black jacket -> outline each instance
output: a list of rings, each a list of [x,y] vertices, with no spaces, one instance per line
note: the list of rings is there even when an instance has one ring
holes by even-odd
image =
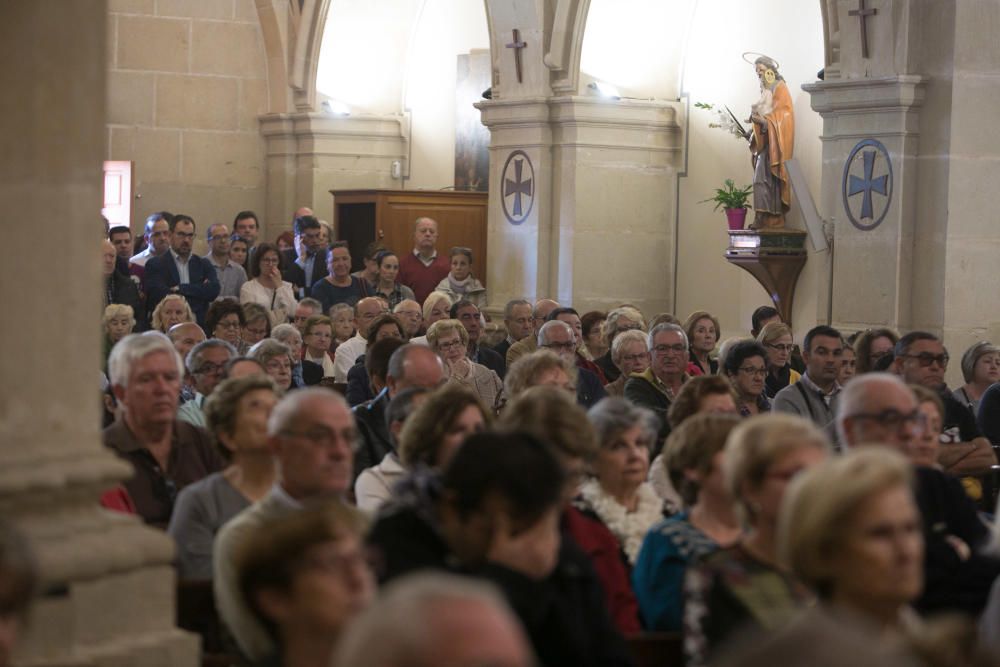
[[[444,570],[488,580],[501,590],[514,612],[522,622],[541,664],[547,667],[613,667],[633,664],[623,640],[611,623],[603,591],[588,558],[567,533],[563,533],[557,566],[552,574],[540,582],[501,566],[488,563],[471,567],[458,564],[436,526],[436,499],[440,493],[433,478],[422,491],[401,490],[400,495],[380,512],[368,540],[375,553],[380,584],[420,569]]]
[[[283,268],[281,272],[283,280],[292,283],[297,298],[301,298],[300,290],[305,287],[305,270],[296,263],[297,255],[295,249],[282,250],[282,262]],[[326,250],[318,250],[313,265],[312,278],[309,282],[310,287],[328,275]],[[306,290],[306,297],[311,293]]]
[[[383,389],[377,397],[370,402],[356,406],[353,410],[357,427],[359,432],[359,446],[354,455],[354,480],[358,477],[363,470],[379,463],[393,448],[385,416],[386,410],[390,401],[387,389]]]

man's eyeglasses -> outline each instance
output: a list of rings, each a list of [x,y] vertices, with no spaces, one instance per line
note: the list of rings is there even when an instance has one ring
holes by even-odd
[[[687,353],[687,348],[684,344],[664,345],[656,345],[652,350],[658,354],[666,354],[671,352],[676,354]]]
[[[876,413],[858,413],[849,417],[856,419],[874,421],[889,430],[898,430],[905,425],[909,425],[922,432],[926,425],[926,415],[918,410],[915,410],[909,413],[902,413],[894,409],[889,409]]]
[[[928,353],[922,353],[916,355],[908,354],[900,355],[900,357],[916,359],[921,367],[929,367],[936,363],[943,368],[947,368],[950,358],[948,354],[946,353],[935,355]]]
[[[547,343],[541,346],[548,349],[557,350],[567,350],[565,351],[575,350],[577,346],[576,346],[575,342],[553,342],[551,343]]]
[[[222,364],[217,364],[210,362],[205,362],[196,371],[197,374],[202,375],[220,373],[224,371],[225,366]]]

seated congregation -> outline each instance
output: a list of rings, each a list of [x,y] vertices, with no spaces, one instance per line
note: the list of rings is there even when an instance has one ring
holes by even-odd
[[[994,446],[1000,446],[1000,348],[981,341],[961,355],[963,386],[949,389],[944,378],[950,358],[939,336],[877,328],[850,334],[820,325],[797,337],[773,307],[757,308],[747,335],[722,341],[719,321],[705,310],[680,321],[667,312],[648,317],[631,305],[584,313],[550,299],[507,302],[500,323],[483,314],[487,290],[475,276],[470,249],[437,250],[438,224],[428,217],[415,220],[413,248],[368,247],[363,270],[351,274],[350,249],[307,209],[298,210],[290,234],[266,243],[250,210],[205,230],[209,255],[191,253],[197,224],[190,216],[156,213],[135,245],[126,228],[111,228],[105,247],[105,444],[135,467],[135,476],[101,498],[105,507],[136,515],[175,539],[180,583],[210,587],[222,627],[204,646],[236,664],[299,666],[749,664],[732,662],[818,632],[880,665],[988,665],[1000,660],[1000,535],[990,524],[997,493]],[[5,539],[0,539],[0,579],[16,568]],[[661,643],[658,663],[641,648],[653,638]]]

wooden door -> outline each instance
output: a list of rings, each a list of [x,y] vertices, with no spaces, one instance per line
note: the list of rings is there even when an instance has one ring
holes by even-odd
[[[109,229],[118,226],[125,226],[131,229],[132,209],[132,189],[133,161],[104,161],[104,194],[102,214],[108,221]]]

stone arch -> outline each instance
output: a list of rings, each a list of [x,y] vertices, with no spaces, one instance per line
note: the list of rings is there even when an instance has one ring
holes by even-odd
[[[298,24],[291,67],[291,78],[295,107],[301,111],[311,111],[315,109],[316,95],[316,82],[318,63],[323,33],[331,0],[304,0]]]
[[[579,88],[580,61],[587,18],[590,8],[590,0],[558,0],[553,17],[552,29],[548,33],[544,63],[550,70],[550,82],[554,93],[574,94]]]

